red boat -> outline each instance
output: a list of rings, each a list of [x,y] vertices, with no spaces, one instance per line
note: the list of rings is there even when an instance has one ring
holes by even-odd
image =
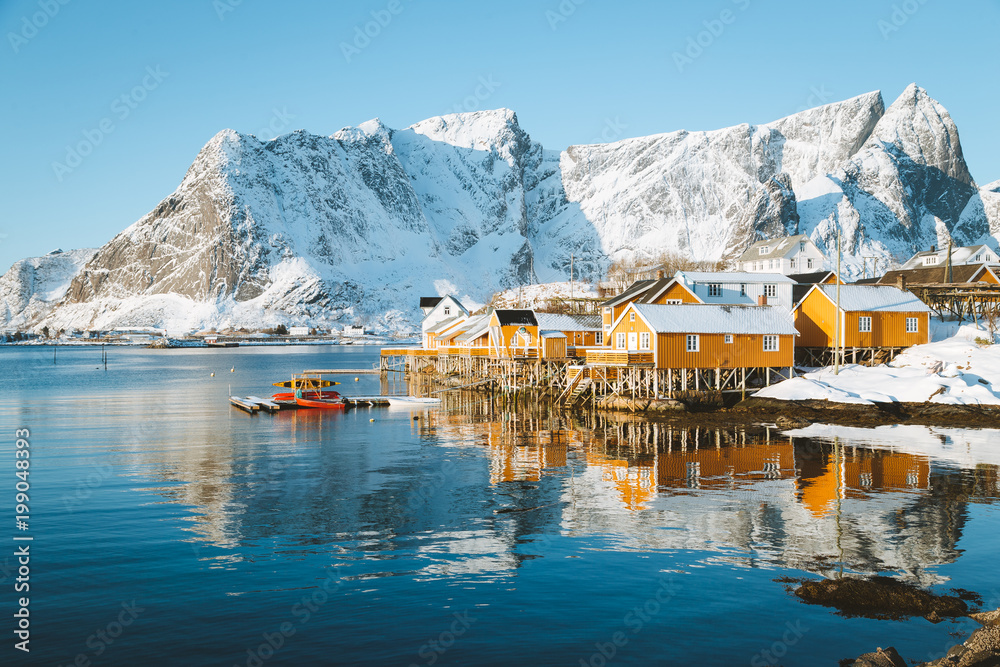
[[[336,400],[341,398],[339,392],[331,390],[318,392],[314,391],[306,391],[305,393],[311,396],[313,396],[318,393],[319,394],[318,398],[325,400]],[[296,392],[292,391],[293,392],[280,392],[272,394],[272,399],[276,401],[294,401],[296,397]]]
[[[306,391],[298,390],[295,394],[295,402],[299,407],[308,408],[331,409],[346,409],[346,404],[338,394],[337,398],[323,398],[322,394],[337,392],[328,392]]]

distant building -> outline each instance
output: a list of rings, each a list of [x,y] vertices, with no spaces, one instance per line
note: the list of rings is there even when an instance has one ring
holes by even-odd
[[[288,328],[289,335],[294,336],[305,336],[309,335],[310,328],[306,326],[293,326]]]
[[[750,246],[739,258],[736,263],[736,269],[751,273],[780,273],[785,275],[814,272],[826,268],[827,261],[825,256],[806,234],[768,240],[759,241]]]
[[[993,265],[1000,264],[1000,255],[987,244],[951,248],[951,266],[988,264]],[[903,270],[936,267],[944,267],[948,262],[948,250],[931,246],[928,251],[918,252],[900,267]]]
[[[781,306],[789,310],[793,304],[793,286],[796,282],[782,273],[722,272],[677,271],[675,277],[693,292],[697,298],[705,304],[757,305]]]
[[[361,337],[364,333],[364,327],[360,325],[345,325],[343,330],[344,336],[356,337]]]
[[[421,310],[425,313],[421,323],[423,344],[425,349],[430,349],[436,346],[433,341],[434,334],[442,332],[441,324],[454,318],[469,318],[469,311],[454,297],[449,295],[444,297],[422,297],[420,303]]]

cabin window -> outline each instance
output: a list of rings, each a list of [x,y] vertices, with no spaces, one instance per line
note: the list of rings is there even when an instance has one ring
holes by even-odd
[[[708,297],[721,297],[721,284],[716,283],[708,284]]]
[[[611,313],[611,310],[613,310],[609,307],[604,307],[603,310],[604,313],[607,314]]]
[[[740,296],[744,298],[747,294],[746,288],[746,284],[741,284],[740,287]]]
[[[776,297],[776,284],[764,284],[764,296],[769,297]]]
[[[871,332],[872,328],[872,318],[869,316],[860,316],[859,319],[859,332]]]
[[[604,336],[603,331],[596,331],[595,334],[595,345],[603,345],[604,340]]]
[[[974,261],[977,262],[981,261],[981,255],[979,254],[978,253],[975,257]]]
[[[629,317],[630,322],[634,322],[635,320],[635,312],[633,311],[634,312],[630,312]]]
[[[680,299],[666,299],[665,302],[666,305],[680,305],[684,302]]]
[[[800,252],[802,252],[806,249],[805,248],[806,245],[804,241],[800,241]]]
[[[905,331],[908,333],[914,333],[918,332],[918,318],[914,317],[907,317],[905,321]]]
[[[728,344],[732,344],[733,342],[733,334],[725,334],[725,343]]]
[[[450,306],[446,306],[443,310],[443,314],[447,316],[448,315],[450,315],[451,311]]]
[[[769,246],[762,246],[759,250],[759,255],[765,255],[769,253],[770,251]]]
[[[779,351],[779,335],[763,335],[763,351]]]
[[[621,350],[626,348],[626,334],[622,332],[616,333],[616,343],[615,348]]]
[[[790,259],[790,268],[795,268],[795,261],[794,259]]]
[[[924,258],[924,264],[927,265],[932,265],[937,264],[938,260],[937,256],[929,256]]]
[[[639,341],[639,345],[640,349],[645,350],[650,350],[650,336],[649,332],[640,332]]]
[[[686,351],[691,352],[699,352],[699,335],[691,334],[686,335]]]

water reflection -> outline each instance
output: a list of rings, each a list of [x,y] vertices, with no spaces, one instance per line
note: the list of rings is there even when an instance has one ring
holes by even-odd
[[[225,563],[236,552],[255,558],[282,559],[307,551],[328,552],[337,559],[367,564],[349,575],[361,579],[406,574],[425,580],[512,577],[526,559],[550,556],[554,540],[585,538],[573,548],[649,551],[705,551],[704,562],[750,567],[789,567],[830,576],[846,570],[867,573],[889,571],[926,586],[943,581],[936,568],[957,558],[970,502],[992,502],[998,497],[997,464],[985,444],[997,433],[909,427],[896,446],[871,429],[833,431],[823,427],[786,434],[765,427],[680,428],[627,415],[568,415],[537,407],[511,411],[488,400],[451,396],[441,409],[401,415],[373,410],[374,426],[360,413],[338,415],[302,410],[253,421],[251,445],[217,442],[209,453],[172,458],[172,449],[157,450],[163,481],[180,483],[156,489],[168,500],[191,506],[193,538],[228,551],[215,557]]]

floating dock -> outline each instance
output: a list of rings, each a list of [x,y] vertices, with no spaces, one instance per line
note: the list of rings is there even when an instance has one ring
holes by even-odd
[[[382,371],[379,369],[366,368],[368,369],[333,369],[311,370],[307,370],[302,373],[302,375],[317,375],[338,374],[361,375],[379,375]]]
[[[232,405],[245,411],[251,414],[255,414],[260,408],[257,404],[247,399],[234,396],[230,396],[229,400]]]

